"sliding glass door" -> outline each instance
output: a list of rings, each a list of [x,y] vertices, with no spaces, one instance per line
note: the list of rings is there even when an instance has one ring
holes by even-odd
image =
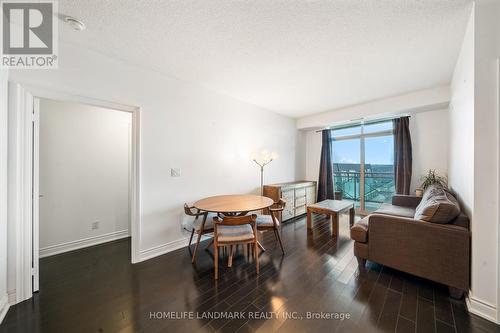
[[[334,140],[333,144],[334,168],[334,191],[342,193],[342,198],[348,200],[355,201],[355,208],[360,208],[361,199],[360,184],[360,167],[361,163],[360,146],[361,141],[360,138],[351,138],[353,139],[338,140]]]
[[[361,212],[369,212],[377,209],[382,203],[390,202],[394,191],[394,169],[392,121],[358,124],[354,126],[333,129],[333,154],[334,188],[336,192],[341,192],[343,200],[351,200],[355,203],[355,207]]]

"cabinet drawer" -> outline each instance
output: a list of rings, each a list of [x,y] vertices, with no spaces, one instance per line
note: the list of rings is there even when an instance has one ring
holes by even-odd
[[[298,197],[302,197],[306,195],[306,191],[305,188],[299,188],[295,189],[295,196]]]
[[[295,206],[297,207],[302,206],[306,204],[306,197],[304,196],[300,197],[296,197],[295,200]]]
[[[306,213],[306,207],[307,206],[303,205],[299,207],[296,207],[295,212],[295,216],[301,215]]]

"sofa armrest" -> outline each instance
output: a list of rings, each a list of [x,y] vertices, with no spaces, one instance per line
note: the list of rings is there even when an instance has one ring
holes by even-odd
[[[422,197],[419,197],[411,195],[403,195],[397,194],[392,197],[392,205],[408,207],[415,208],[418,206],[422,199]]]
[[[460,226],[438,224],[407,218],[377,214],[372,214],[369,218],[368,242],[369,246],[369,259],[396,269],[408,272],[415,275],[429,279],[463,290],[468,290],[469,283],[470,231]]]
[[[369,217],[367,216],[360,220],[355,223],[354,224],[350,229],[350,235],[351,239],[357,242],[366,243],[368,239],[368,233],[369,227],[368,223]]]

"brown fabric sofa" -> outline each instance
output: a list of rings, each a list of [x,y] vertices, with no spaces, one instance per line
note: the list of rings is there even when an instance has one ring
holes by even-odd
[[[354,253],[361,267],[365,267],[366,259],[395,269],[444,284],[450,287],[451,297],[460,298],[469,287],[470,253],[470,241],[469,220],[465,214],[461,213],[446,224],[429,222],[414,219],[416,209],[422,198],[413,196],[395,195],[392,200],[392,204],[386,204],[374,213],[355,223],[351,229],[351,237],[354,241]]]

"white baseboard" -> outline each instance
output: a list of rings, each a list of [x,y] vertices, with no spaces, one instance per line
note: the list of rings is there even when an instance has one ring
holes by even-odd
[[[474,314],[493,322],[497,324],[497,308],[493,305],[478,299],[473,296],[470,291],[466,298],[466,303],[468,311]]]
[[[6,294],[4,294],[0,299],[0,324],[1,324],[7,313],[10,306],[8,299],[8,295]]]
[[[167,253],[178,249],[187,246],[189,241],[189,237],[188,237],[177,240],[171,242],[140,251],[140,261],[144,261]],[[212,237],[202,236],[201,242]],[[196,238],[194,238],[192,244],[195,244]]]
[[[129,237],[129,230],[121,230],[123,231],[118,231],[100,235],[78,240],[64,243],[41,248],[39,254],[40,258],[42,258],[70,251],[76,250],[82,248],[91,246],[123,238]]]
[[[13,305],[17,303],[16,294],[16,290],[14,289],[15,290],[8,291],[8,303],[11,305]]]

